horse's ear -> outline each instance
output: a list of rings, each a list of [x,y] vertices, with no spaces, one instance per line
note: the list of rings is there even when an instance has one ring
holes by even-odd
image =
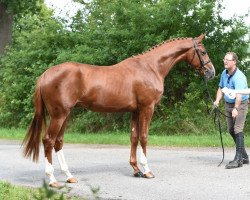
[[[199,43],[204,39],[205,35],[204,33],[202,34],[198,37],[196,38],[198,43]]]

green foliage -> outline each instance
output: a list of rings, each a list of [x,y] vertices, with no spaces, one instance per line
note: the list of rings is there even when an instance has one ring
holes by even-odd
[[[24,187],[20,186],[16,186],[4,181],[0,181],[0,199],[6,200],[4,199],[18,200],[22,199],[26,200],[27,199],[46,200],[50,199],[51,200],[69,200],[67,199],[76,200],[84,199],[85,198],[81,198],[69,197],[67,195],[71,190],[68,186],[63,186],[57,189],[53,189],[49,187],[47,183],[44,180],[43,186],[37,189],[33,188]],[[98,193],[93,191],[93,196],[96,200],[98,198],[97,194]]]
[[[6,54],[0,61],[1,69],[1,96],[0,101],[2,106],[1,107],[0,121],[6,122],[5,126],[27,125],[28,119],[32,118],[33,107],[32,102],[34,89],[36,80],[47,68],[51,61],[53,61],[56,57],[57,51],[66,43],[60,43],[65,36],[59,32],[63,31],[62,26],[50,17],[52,13],[44,7],[39,15],[28,14],[25,17],[20,19],[13,34],[13,43],[10,50]]]
[[[27,193],[22,192],[13,186],[9,183],[8,182],[0,181],[0,199],[10,199],[14,200],[23,199],[30,199],[32,198],[32,194],[31,196],[30,192],[30,190],[29,190],[24,191]],[[29,191],[28,193],[27,191],[28,191]]]
[[[4,3],[6,6],[8,11],[14,15],[16,17],[20,17],[30,12],[34,13],[39,12],[40,8],[41,10],[41,5],[43,4],[44,0],[0,0],[0,3]]]
[[[96,132],[111,131],[115,131],[124,130],[128,132],[129,125],[130,115],[129,113],[115,113],[117,114],[111,113],[94,113],[91,111],[85,111],[83,112],[81,108],[77,109],[74,109],[71,115],[72,115],[71,119],[69,125],[70,123],[69,131],[72,132]]]
[[[209,83],[209,87],[212,97],[214,97],[218,84],[220,74],[223,69],[222,59],[227,51],[236,51],[241,61],[247,57],[248,41],[244,38],[248,33],[248,29],[241,18],[234,17],[229,20],[222,19],[220,14],[223,9],[220,1],[212,0],[123,0],[118,1],[102,0],[85,1],[74,0],[83,4],[83,8],[68,22],[61,19],[52,17],[52,12],[41,3],[37,12],[28,12],[24,14],[15,21],[13,37],[13,42],[6,53],[0,59],[0,126],[9,127],[27,127],[33,115],[33,108],[32,99],[37,78],[50,66],[68,61],[72,61],[100,65],[111,65],[133,55],[141,53],[153,46],[167,39],[178,37],[195,37],[206,32],[204,43],[210,57],[217,71],[217,78]],[[186,133],[190,132],[201,133],[209,130],[212,125],[212,118],[207,113],[205,86],[202,81],[188,65],[180,62],[170,73],[165,80],[164,95],[160,106],[156,108],[150,131],[154,133],[174,134],[181,132]],[[81,112],[77,110],[72,113],[70,124],[71,130],[78,131],[128,130],[130,114],[110,114],[104,115],[91,112]],[[242,63],[241,67],[247,73],[248,62]],[[32,5],[36,1],[30,1]]]
[[[38,194],[34,194],[33,197],[33,199],[40,200],[45,200],[49,199],[58,200],[63,200],[67,199],[64,195],[65,193],[69,193],[71,189],[68,187],[66,185],[59,188],[58,188],[59,190],[64,189],[66,189],[66,192],[63,192],[59,195],[57,191],[54,190],[50,187],[49,186],[45,181],[44,179],[43,184],[43,186],[42,187],[38,189]]]

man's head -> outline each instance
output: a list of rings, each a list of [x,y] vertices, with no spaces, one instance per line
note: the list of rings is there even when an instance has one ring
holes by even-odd
[[[234,70],[236,67],[236,65],[238,61],[238,55],[237,57],[236,53],[232,52],[228,52],[228,54],[227,52],[223,60],[224,62],[224,67],[230,71],[230,70]]]

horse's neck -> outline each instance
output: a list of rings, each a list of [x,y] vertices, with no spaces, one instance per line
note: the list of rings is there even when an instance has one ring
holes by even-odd
[[[152,65],[156,67],[156,69],[160,75],[164,79],[175,64],[186,59],[186,54],[188,50],[192,47],[192,45],[191,41],[187,40],[179,40],[167,43],[162,45],[157,48],[152,50],[148,55],[147,60],[148,58],[149,62],[153,62]]]

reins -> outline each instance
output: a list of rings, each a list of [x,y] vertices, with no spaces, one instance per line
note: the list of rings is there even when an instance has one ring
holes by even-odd
[[[207,80],[204,75],[203,81],[204,79],[206,91],[208,98],[211,102],[213,106],[213,108],[211,112],[210,113],[214,112],[214,125],[216,125],[216,119],[218,123],[219,132],[220,134],[221,148],[222,146],[223,156],[221,161],[218,165],[218,167],[223,163],[225,155],[225,152],[224,147],[222,134],[221,121],[220,116],[222,115],[226,117],[227,118],[233,118],[233,126],[235,123],[236,118],[231,117],[233,116],[228,116],[221,111],[217,106],[214,106],[214,101],[210,94],[207,82]],[[193,41],[195,51],[190,63],[192,64],[193,60],[194,60],[195,54],[197,54],[200,64],[200,68],[197,70],[200,71],[205,68],[205,71],[208,70],[205,65],[206,65],[212,61],[209,60],[206,62],[203,61],[199,52],[198,46],[195,39],[193,37],[192,41]],[[208,109],[208,106],[207,107]]]
[[[220,134],[220,138],[223,155],[222,159],[218,166],[218,167],[223,163],[225,155],[225,153],[223,141],[222,132],[220,116],[222,115],[228,118],[233,118],[230,116],[228,116],[222,112],[221,111],[218,107],[214,106],[211,112],[211,113],[214,112],[214,123],[216,126],[216,119],[218,123],[219,132]],[[205,64],[204,61],[202,59],[200,54],[199,53],[198,46],[195,39],[193,37],[193,42],[195,51],[194,55],[191,61],[191,63],[192,63],[196,53],[197,54],[200,64],[200,69],[199,67],[198,71],[201,71],[204,67],[206,71],[208,69],[204,66],[212,61],[208,60]],[[212,98],[208,88],[207,79],[204,77],[203,79],[205,83],[206,92],[209,100],[210,100],[213,106],[214,102],[213,98]],[[233,124],[235,123],[235,119],[234,118]]]
[[[214,106],[213,107],[213,108],[211,112],[211,113],[214,112],[214,125],[216,125],[216,120],[218,121],[218,125],[220,136],[221,145],[223,153],[223,156],[221,161],[218,165],[218,167],[223,163],[225,155],[224,146],[223,142],[222,131],[220,117],[222,115],[228,118],[232,118],[231,116],[228,116],[221,111],[218,107]],[[203,79],[205,83],[205,86],[207,94],[208,97],[212,104],[213,106],[213,102],[214,102],[212,98],[208,88],[207,81],[204,77]],[[235,118],[233,118],[233,123],[234,125],[235,123]]]

